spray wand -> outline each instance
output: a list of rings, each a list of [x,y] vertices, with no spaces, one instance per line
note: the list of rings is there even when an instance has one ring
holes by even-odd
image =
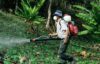
[[[63,40],[61,38],[55,37],[45,36],[41,36],[39,37],[30,39],[30,42],[41,41],[54,40]]]

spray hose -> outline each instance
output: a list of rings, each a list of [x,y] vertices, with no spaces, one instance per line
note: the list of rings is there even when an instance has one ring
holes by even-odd
[[[41,41],[54,40],[63,40],[61,38],[55,37],[45,36],[41,36],[39,37],[30,39],[30,42]]]

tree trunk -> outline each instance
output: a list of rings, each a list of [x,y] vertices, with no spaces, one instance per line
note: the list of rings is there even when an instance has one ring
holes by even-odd
[[[49,29],[50,25],[49,27],[51,16],[51,10],[52,0],[49,0],[50,3],[48,9],[48,16],[46,25],[46,29]]]

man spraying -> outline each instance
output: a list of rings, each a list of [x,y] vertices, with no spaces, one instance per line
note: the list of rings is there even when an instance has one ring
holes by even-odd
[[[49,35],[54,36],[56,35],[60,38],[62,39],[60,43],[60,46],[58,52],[60,60],[60,64],[65,64],[67,60],[68,61],[73,61],[73,57],[71,57],[67,55],[66,56],[66,52],[69,42],[70,36],[70,32],[66,22],[62,19],[62,11],[58,10],[56,10],[54,14],[53,19],[55,22],[56,28],[56,32],[58,33],[52,34]],[[71,21],[71,17],[69,15],[67,20],[66,18],[67,21]]]
[[[54,37],[52,36],[57,36],[61,39],[60,46],[58,52],[60,60],[60,64],[66,64],[66,61],[73,61],[73,57],[71,57],[68,55],[66,55],[66,51],[69,43],[70,37],[70,32],[66,22],[62,19],[62,11],[58,10],[56,10],[53,16],[53,20],[55,21],[56,29],[56,33],[52,34],[49,34],[49,36]],[[69,15],[67,20],[66,18],[67,21],[71,21],[71,17]],[[32,39],[32,41],[35,41],[37,39]]]

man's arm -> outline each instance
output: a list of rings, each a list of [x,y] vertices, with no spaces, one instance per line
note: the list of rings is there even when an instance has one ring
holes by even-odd
[[[57,36],[59,34],[55,33],[53,33],[51,34],[48,35],[52,37],[54,36]]]
[[[64,30],[65,37],[64,40],[65,45],[66,44],[68,40],[69,36],[69,30],[67,29],[68,30]]]

